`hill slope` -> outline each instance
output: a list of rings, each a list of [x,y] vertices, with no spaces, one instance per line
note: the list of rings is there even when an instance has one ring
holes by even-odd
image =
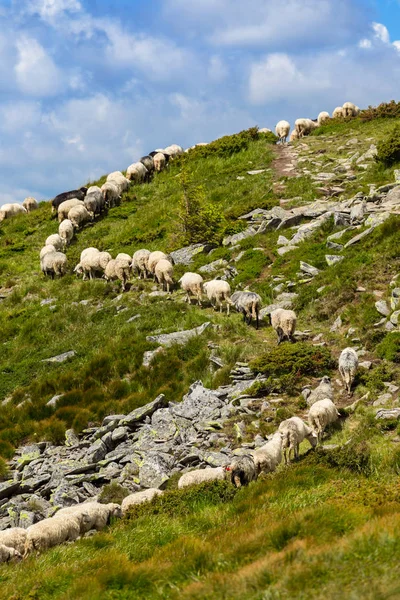
[[[393,170],[378,167],[367,150],[388,135],[396,120],[361,121],[331,124],[286,150],[273,147],[268,137],[255,135],[239,152],[195,150],[155,177],[149,185],[133,187],[107,216],[81,231],[67,253],[71,265],[77,264],[81,250],[92,245],[112,253],[133,252],[142,247],[172,252],[182,244],[179,215],[182,195],[182,172],[221,218],[218,236],[247,232],[248,236],[195,257],[190,266],[176,265],[174,278],[218,260],[222,261],[205,278],[226,273],[235,289],[247,285],[260,294],[265,305],[290,300],[298,315],[299,344],[276,347],[276,334],[265,324],[259,331],[244,325],[240,316],[215,313],[210,307],[187,306],[180,291],[170,297],[153,295],[153,283],[133,280],[129,291],[121,297],[118,287],[100,280],[83,282],[70,275],[58,281],[44,281],[38,270],[38,253],[45,240],[57,227],[45,203],[32,214],[3,222],[0,231],[1,339],[2,345],[0,391],[0,457],[11,458],[17,445],[31,441],[63,442],[66,428],[81,432],[90,423],[99,424],[107,414],[126,414],[165,393],[166,401],[179,402],[196,379],[210,389],[229,383],[229,374],[237,361],[252,362],[266,376],[249,390],[255,401],[238,417],[231,418],[213,430],[210,452],[253,442],[256,433],[266,436],[291,414],[306,415],[305,404],[299,392],[304,384],[316,385],[316,377],[328,372],[332,377],[337,405],[344,407],[364,396],[360,407],[331,432],[330,443],[350,446],[304,456],[299,464],[278,472],[237,493],[223,483],[181,493],[173,491],[103,533],[69,547],[60,547],[18,566],[0,568],[1,597],[31,598],[217,598],[335,597],[345,589],[355,598],[395,597],[399,592],[392,563],[399,543],[398,471],[400,467],[395,420],[376,421],[373,403],[386,391],[379,403],[388,408],[398,405],[400,333],[389,331],[388,320],[375,327],[381,318],[374,304],[379,300],[390,302],[392,290],[400,287],[400,205],[380,191],[375,199],[371,183],[377,187],[394,181]],[[357,376],[355,398],[349,400],[337,380],[333,359],[348,345],[356,345],[366,365]],[[155,356],[150,368],[142,365],[143,353],[157,347],[146,336],[189,329],[208,322],[214,325],[182,346],[170,346]],[[361,196],[367,197],[366,212],[354,229],[348,217]],[[304,351],[326,359],[319,370],[300,364]],[[76,355],[60,365],[41,361],[72,349]],[[219,359],[222,368],[210,370],[210,355]],[[325,255],[344,257],[330,267]],[[299,273],[301,260],[319,271],[306,270]],[[269,218],[273,213],[283,227],[278,231]],[[366,231],[359,243],[344,245]],[[54,395],[60,396],[55,407],[47,403]],[[177,485],[174,476],[167,486]]]

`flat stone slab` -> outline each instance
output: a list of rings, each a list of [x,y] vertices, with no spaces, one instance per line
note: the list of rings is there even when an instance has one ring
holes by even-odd
[[[162,334],[154,336],[147,336],[146,340],[150,342],[154,342],[166,347],[178,344],[182,345],[187,343],[189,339],[198,335],[202,334],[211,324],[211,322],[206,322],[200,326],[190,330],[188,330],[166,334]]]
[[[375,418],[378,419],[399,419],[400,417],[400,408],[394,408],[390,409],[379,409],[376,414]]]
[[[61,363],[75,356],[76,352],[72,350],[73,351],[68,351],[61,354],[47,359],[44,359],[40,362],[57,363]]]

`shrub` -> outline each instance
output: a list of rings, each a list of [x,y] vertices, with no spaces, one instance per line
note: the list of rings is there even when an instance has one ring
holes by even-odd
[[[400,162],[400,127],[396,126],[387,138],[379,142],[377,146],[377,154],[375,158],[378,163],[382,163],[385,167],[390,167],[399,162]]]
[[[400,332],[389,332],[386,336],[381,343],[377,346],[376,350],[379,357],[396,363],[400,363]]]
[[[105,504],[110,503],[114,503],[121,504],[124,498],[128,496],[131,493],[125,488],[116,482],[113,482],[104,486],[99,495],[99,502]]]
[[[200,157],[204,158],[210,156],[226,158],[232,155],[248,148],[250,142],[255,140],[262,139],[272,144],[277,142],[277,137],[272,133],[260,134],[257,127],[253,127],[235,134],[222,137],[210,143],[206,146],[198,146],[189,153],[189,158],[194,157]]]
[[[299,342],[292,344],[285,344],[277,346],[250,363],[251,368],[259,373],[278,376],[285,375],[290,373],[294,374],[298,377],[306,376],[313,376],[318,377],[326,374],[335,367],[335,362],[328,348],[311,346],[303,342]]]
[[[320,447],[314,452],[309,460],[317,462],[319,464],[324,464],[330,467],[345,468],[357,473],[368,476],[372,473],[371,462],[371,449],[370,445],[366,440],[356,439],[347,444],[326,452]]]
[[[360,115],[360,120],[364,122],[373,120],[379,118],[400,118],[400,102],[396,102],[393,100],[388,103],[382,103],[376,107],[369,106],[368,108],[363,110]]]
[[[6,478],[8,474],[8,467],[6,462],[0,455],[0,482],[2,479],[6,479]]]

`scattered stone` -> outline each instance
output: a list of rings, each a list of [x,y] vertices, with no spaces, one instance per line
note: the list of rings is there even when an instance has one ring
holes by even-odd
[[[398,311],[393,312],[391,316],[390,317],[390,321],[393,325],[397,325],[399,324],[400,314],[400,310],[396,310]]]
[[[258,230],[254,227],[250,226],[245,230],[239,233],[228,236],[223,239],[223,245],[225,246],[237,244],[239,242],[250,237],[255,236],[258,232]]]
[[[158,343],[165,347],[171,346],[175,344],[183,345],[187,343],[191,338],[202,334],[211,324],[210,322],[206,322],[200,326],[190,330],[181,331],[175,332],[168,334],[163,334],[152,336],[147,336],[146,341]]]
[[[314,277],[315,276],[316,276],[321,272],[317,268],[309,264],[302,261],[300,261],[300,267],[301,271],[305,272],[305,273],[310,275]]]
[[[390,314],[390,310],[388,305],[386,301],[384,300],[380,300],[374,303],[377,311],[382,315],[386,317],[388,317]]]
[[[62,393],[57,395],[55,395],[45,404],[48,406],[55,408],[59,399],[63,397]]]
[[[383,382],[389,393],[394,394],[395,394],[399,391],[400,387],[390,382]]]
[[[372,366],[372,362],[370,361],[361,361],[363,362],[359,362],[359,367],[360,367],[366,370],[370,370]]]
[[[344,258],[343,256],[333,255],[325,255],[326,263],[327,261],[328,266],[332,266],[342,261]]]
[[[137,314],[131,317],[127,320],[127,323],[130,323],[142,317],[141,316],[140,314],[139,314]]]
[[[342,319],[340,315],[339,315],[334,322],[330,329],[330,332],[335,332],[339,330],[342,326]]]
[[[213,248],[213,244],[206,244],[198,243],[177,250],[170,253],[170,257],[172,258],[174,264],[178,265],[181,264],[186,266],[192,263],[195,256],[207,253]]]
[[[145,367],[150,367],[151,364],[155,356],[159,353],[163,351],[163,348],[164,347],[160,346],[154,350],[144,352],[142,364]]]
[[[223,259],[219,259],[210,263],[199,268],[200,273],[211,273],[220,269],[224,268],[228,265],[228,261],[227,261]]]
[[[385,330],[390,332],[394,330],[395,329],[395,325],[390,321],[388,321],[385,325]]]
[[[47,359],[43,359],[41,362],[57,363],[61,363],[75,356],[77,352],[73,351],[68,351],[58,355],[57,355]]]
[[[399,419],[400,417],[400,408],[393,408],[389,409],[379,409],[376,414],[375,418],[378,419]]]
[[[373,403],[373,406],[384,406],[391,402],[392,402],[392,395],[389,393],[383,393],[385,394],[381,394]]]
[[[248,176],[249,175],[255,175],[263,173],[267,171],[266,169],[257,169],[259,170],[255,170],[247,171]]]

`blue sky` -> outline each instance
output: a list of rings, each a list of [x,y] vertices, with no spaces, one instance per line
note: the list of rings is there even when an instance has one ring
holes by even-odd
[[[0,0],[0,202],[21,201],[29,194],[42,200],[76,187],[107,172],[124,168],[154,148],[176,143],[186,147],[255,125],[273,128],[278,120],[287,119],[293,124],[297,117],[314,117],[322,110],[331,110],[349,100],[362,107],[393,99],[400,100],[400,0],[278,0],[158,0]]]

